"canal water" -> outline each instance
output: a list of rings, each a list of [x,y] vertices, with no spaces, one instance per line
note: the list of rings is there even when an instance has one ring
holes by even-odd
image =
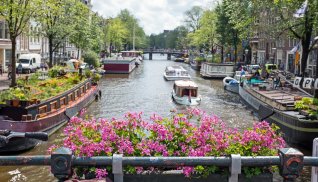
[[[240,100],[238,95],[224,91],[223,87],[222,80],[209,80],[201,78],[198,72],[194,70],[187,64],[174,62],[166,60],[166,56],[154,55],[152,60],[144,60],[142,64],[131,73],[126,75],[117,74],[111,75],[106,75],[101,79],[100,86],[102,93],[102,97],[100,101],[92,103],[88,109],[88,113],[96,117],[111,118],[122,118],[126,112],[143,112],[144,118],[147,119],[154,113],[160,114],[162,116],[169,117],[172,110],[183,111],[189,107],[178,105],[172,101],[171,96],[173,81],[167,81],[162,77],[166,66],[175,65],[181,65],[189,71],[193,81],[197,83],[202,100],[201,104],[196,107],[205,111],[211,114],[216,114],[230,126],[235,128],[242,129],[252,126],[254,122],[257,122],[257,118],[253,115],[252,111],[245,106]],[[0,167],[0,181],[57,181],[50,172],[50,167],[28,166],[30,167]],[[61,129],[49,138],[51,139],[47,142],[43,142],[32,150],[20,155],[45,155],[47,150],[51,145],[61,143],[63,139],[62,133],[63,129]],[[276,173],[273,181],[283,181]],[[297,181],[308,181],[308,173],[304,178]],[[306,169],[306,174],[310,171]]]

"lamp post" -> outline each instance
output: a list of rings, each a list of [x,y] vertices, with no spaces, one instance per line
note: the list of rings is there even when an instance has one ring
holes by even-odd
[[[317,46],[318,40],[318,36],[314,38],[314,42],[316,45],[316,66],[315,81],[318,77],[318,44]],[[314,88],[315,89],[314,92],[314,98],[318,98],[318,89]]]
[[[272,52],[273,56],[272,64],[275,64],[276,52],[277,49],[276,48],[272,48]]]
[[[245,50],[245,64],[248,64],[249,60],[248,59],[248,51],[250,50],[246,49]]]

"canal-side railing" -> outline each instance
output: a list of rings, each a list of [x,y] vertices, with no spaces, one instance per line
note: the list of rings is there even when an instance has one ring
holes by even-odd
[[[241,172],[242,167],[249,166],[249,167],[268,166],[278,166],[280,174],[283,177],[284,181],[293,181],[300,176],[303,166],[318,166],[318,157],[310,156],[304,156],[299,150],[292,148],[284,148],[279,150],[279,156],[255,156],[257,157],[235,155],[233,154],[229,157],[124,157],[120,154],[115,154],[111,157],[104,156],[88,157],[75,157],[70,149],[62,147],[58,149],[50,155],[28,156],[0,156],[0,166],[17,166],[22,165],[51,166],[51,171],[60,182],[69,179],[71,176],[73,167],[78,167],[82,166],[89,167],[93,167],[112,166],[112,172],[114,176],[114,182],[123,182],[124,175],[123,172],[123,166],[133,166],[146,167],[150,166],[155,167],[166,167],[195,166],[199,165],[208,166],[212,166],[229,167],[230,175],[228,179],[229,182],[238,182],[238,176]],[[317,177],[312,179],[312,181],[317,181]],[[317,139],[314,148],[317,148]]]

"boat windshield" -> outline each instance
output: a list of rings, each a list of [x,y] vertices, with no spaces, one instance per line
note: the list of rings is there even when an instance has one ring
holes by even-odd
[[[197,97],[197,89],[193,89],[183,88],[184,89],[179,88],[178,90],[177,88],[177,95],[181,97],[187,96],[196,97]]]
[[[195,89],[183,89],[181,97],[182,95],[182,97],[185,96],[189,96],[196,97],[197,95],[197,90]]]

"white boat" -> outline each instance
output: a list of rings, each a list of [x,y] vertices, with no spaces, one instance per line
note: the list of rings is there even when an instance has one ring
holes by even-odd
[[[188,70],[186,70],[181,66],[167,66],[164,73],[164,78],[169,81],[176,80],[186,80],[191,79],[191,77],[187,71]]]
[[[225,77],[223,80],[224,89],[234,93],[237,93],[238,95],[239,91],[239,81],[238,81],[235,79],[231,77]]]
[[[179,81],[175,81],[173,88],[172,94],[172,98],[175,102],[179,104],[193,106],[191,105],[196,105],[200,104],[201,100],[201,98],[198,94],[198,87],[193,81],[187,80],[177,80]]]
[[[243,73],[240,71],[236,71],[235,74],[234,79],[241,83],[242,82],[243,82],[249,78],[253,76],[254,75],[250,74],[246,71]]]
[[[201,65],[200,74],[202,77],[209,78],[223,78],[229,76],[229,77],[234,75],[234,64],[230,63],[211,63],[203,62]]]

